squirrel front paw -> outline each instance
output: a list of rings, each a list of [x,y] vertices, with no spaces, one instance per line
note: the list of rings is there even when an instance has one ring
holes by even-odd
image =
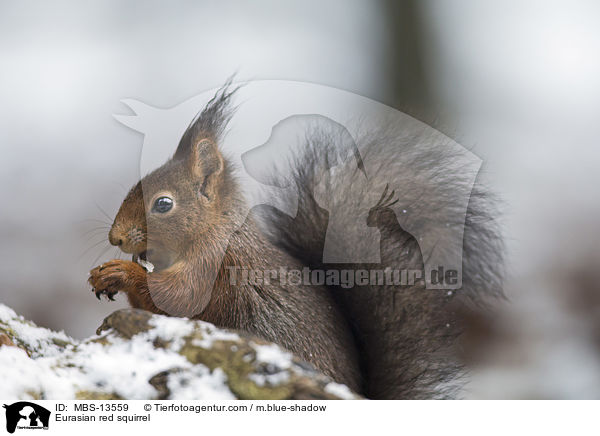
[[[92,287],[92,291],[100,301],[100,295],[106,295],[107,299],[114,301],[114,295],[119,292],[127,292],[140,286],[145,283],[146,271],[137,263],[130,261],[116,259],[105,263],[91,270],[88,281]]]

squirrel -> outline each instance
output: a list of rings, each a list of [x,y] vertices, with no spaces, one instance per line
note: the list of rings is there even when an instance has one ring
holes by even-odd
[[[298,214],[293,218],[270,206],[258,206],[244,217],[244,199],[232,164],[218,148],[234,110],[230,101],[237,90],[225,84],[192,121],[182,137],[172,158],[138,182],[125,197],[108,235],[111,244],[132,255],[132,260],[113,259],[93,269],[88,280],[97,298],[103,295],[112,300],[117,292],[125,293],[131,306],[166,315],[186,316],[206,321],[221,327],[245,331],[280,345],[361,395],[375,399],[451,398],[453,381],[461,375],[461,365],[452,353],[461,330],[459,307],[482,303],[486,296],[501,295],[502,243],[494,224],[494,212],[487,192],[477,184],[472,192],[464,225],[462,289],[456,292],[425,290],[423,279],[409,286],[370,284],[343,290],[340,286],[262,280],[259,284],[232,280],[232,275],[242,269],[258,271],[320,269],[340,271],[349,268],[369,269],[372,265],[326,264],[321,260],[329,215],[313,197],[323,151],[332,146],[330,136],[311,131],[307,146],[295,159],[294,181],[298,192]],[[367,225],[380,231],[381,269],[423,268],[424,260],[414,237],[402,229],[390,207],[407,195],[385,188],[379,200],[368,213]],[[394,152],[394,162],[400,162],[405,179],[420,169],[413,183],[447,183],[436,169],[428,180],[427,165],[414,165],[427,161],[414,145],[399,147],[384,139],[372,142],[367,151],[381,156],[382,168],[374,177],[389,180],[385,164]],[[342,201],[351,194],[352,173],[327,188]],[[434,199],[418,198],[425,203]],[[349,229],[358,224],[348,222]]]

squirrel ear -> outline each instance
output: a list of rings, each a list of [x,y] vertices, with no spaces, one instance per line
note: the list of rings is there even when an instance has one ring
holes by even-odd
[[[192,144],[188,160],[190,169],[194,177],[202,179],[202,184],[200,188],[200,194],[209,200],[213,200],[216,189],[219,176],[223,170],[224,166],[223,158],[215,143],[208,139],[202,139]]]

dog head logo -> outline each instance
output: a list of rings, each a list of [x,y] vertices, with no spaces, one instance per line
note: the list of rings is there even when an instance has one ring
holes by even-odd
[[[394,214],[400,226],[417,240],[424,262],[424,277],[427,289],[459,289],[462,285],[463,231],[470,195],[482,161],[478,157],[438,131],[399,111],[367,98],[334,88],[307,83],[283,81],[259,81],[247,83],[237,90],[231,103],[237,106],[225,135],[217,146],[239,171],[236,175],[247,200],[246,208],[238,218],[240,226],[253,206],[264,205],[273,207],[293,218],[298,212],[299,191],[294,181],[294,157],[308,142],[307,132],[318,130],[332,139],[311,169],[318,176],[311,195],[320,207],[328,212],[329,219],[323,247],[323,262],[342,264],[376,264],[380,262],[380,233],[376,226],[369,225],[369,218],[375,206],[384,206]],[[208,114],[220,113],[223,108],[213,104],[226,96],[227,88],[208,91],[171,108],[160,109],[133,99],[122,100],[136,115],[114,115],[118,121],[144,135],[140,166],[142,177],[161,165],[171,157],[174,144],[180,144],[175,155],[183,155],[184,139],[196,130],[194,123],[206,124],[199,112],[208,104]],[[198,302],[197,307],[163,307],[150,288],[155,305],[171,315],[192,317],[201,312],[208,302],[217,272],[215,268],[214,277],[206,277],[200,294],[205,299],[187,299]],[[457,272],[451,283],[431,280],[440,268]],[[382,137],[389,145],[382,156],[369,144]],[[141,187],[146,201],[150,201],[154,185],[142,179]],[[348,186],[343,198],[337,198],[330,186]],[[414,156],[424,156],[417,147],[426,147],[427,163]],[[382,170],[383,158],[388,178],[376,177]],[[380,201],[384,191],[391,197],[384,204]],[[348,220],[359,224],[349,231]],[[402,160],[393,154],[403,148]],[[441,173],[449,175],[441,183],[438,177]],[[453,156],[450,167],[444,156]],[[418,178],[420,185],[416,186],[411,177]],[[393,130],[385,130],[383,126],[393,126]]]
[[[14,433],[16,429],[48,429],[51,412],[43,407],[34,403],[22,401],[23,402],[17,402],[10,405],[4,405],[6,418],[6,428],[9,433]]]

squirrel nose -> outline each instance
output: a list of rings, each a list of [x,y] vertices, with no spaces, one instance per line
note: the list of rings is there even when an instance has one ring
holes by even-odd
[[[111,245],[116,246],[121,246],[123,242],[121,238],[117,237],[114,233],[112,228],[109,233],[109,241]]]

